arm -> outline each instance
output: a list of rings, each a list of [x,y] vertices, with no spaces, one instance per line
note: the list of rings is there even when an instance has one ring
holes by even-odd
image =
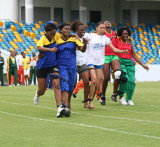
[[[83,38],[83,44],[85,45],[81,46],[78,46],[78,49],[83,52],[85,52],[87,47],[88,41],[88,39]]]
[[[37,49],[42,52],[48,52],[46,51],[55,52],[57,51],[57,48],[56,47],[52,48],[48,48],[40,46],[38,46]]]
[[[78,46],[78,50],[82,51],[80,52],[85,52],[87,47],[87,45],[85,44],[82,46]]]
[[[149,69],[149,67],[148,66],[143,64],[141,60],[140,60],[136,54],[132,44],[131,43],[132,49],[132,55],[135,61],[139,63],[142,67],[148,71]]]
[[[37,44],[37,49],[41,52],[45,52],[49,51],[52,52],[56,52],[58,50],[55,48],[51,48],[43,47],[45,44],[45,38],[43,37],[41,37]]]
[[[128,50],[120,50],[114,47],[111,42],[107,45],[113,50],[111,51],[114,51],[116,53],[126,53],[124,54],[128,53]]]

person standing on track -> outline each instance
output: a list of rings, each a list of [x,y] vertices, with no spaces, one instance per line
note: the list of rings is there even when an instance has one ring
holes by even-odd
[[[122,53],[128,53],[127,49],[122,51],[114,47],[111,42],[109,38],[105,36],[105,25],[103,22],[99,22],[97,25],[96,29],[96,33],[91,33],[85,38],[89,40],[88,43],[86,52],[87,62],[86,62],[89,69],[90,74],[91,78],[91,82],[89,98],[88,101],[89,101],[89,105],[90,109],[94,109],[93,101],[95,94],[96,90],[97,91],[100,78],[102,74],[102,69],[104,62],[104,58],[105,46],[109,45],[108,46],[115,52]]]
[[[134,105],[134,102],[132,101],[133,93],[134,95],[135,83],[135,65],[133,60],[134,60],[139,63],[142,67],[148,71],[149,69],[149,67],[143,64],[139,58],[137,56],[134,49],[130,39],[129,40],[129,36],[131,36],[131,32],[129,28],[127,27],[122,27],[117,30],[117,36],[120,37],[111,42],[116,46],[114,47],[116,47],[120,49],[120,50],[124,50],[128,49],[129,53],[127,54],[117,54],[119,58],[120,64],[121,73],[120,84],[118,92],[119,96],[119,100],[122,105]],[[123,97],[126,92],[126,99],[125,101],[124,97]]]
[[[59,69],[57,65],[57,61],[56,56],[57,47],[55,39],[56,32],[57,28],[55,24],[53,22],[49,22],[45,27],[45,35],[41,37],[37,44],[37,49],[39,50],[39,54],[37,64],[37,75],[38,85],[38,89],[35,94],[34,99],[34,104],[38,104],[40,100],[40,96],[41,96],[45,93],[46,89],[46,80],[48,73],[51,79],[55,97],[56,101],[57,109],[57,117],[62,117],[64,113],[64,108],[62,108],[61,93],[60,88]]]
[[[102,105],[105,104],[106,98],[106,91],[108,84],[108,83],[110,80],[110,73],[111,73],[110,69],[112,68],[112,71],[114,75],[114,82],[113,95],[111,97],[112,100],[116,102],[118,100],[116,99],[118,92],[117,94],[119,84],[120,74],[121,73],[120,70],[120,66],[119,59],[115,52],[108,46],[106,46],[105,49],[105,58],[103,68],[104,79],[102,89],[102,95],[101,97],[102,101],[101,103]],[[105,36],[107,36],[112,41],[113,38],[116,37],[116,32],[112,31],[111,29],[112,27],[111,22],[107,21],[104,22],[105,26]]]
[[[84,99],[83,104],[84,102],[84,108],[88,108],[88,101],[85,100],[88,100],[89,96],[89,89],[90,91],[89,84],[89,72],[88,68],[86,64],[86,53],[84,52],[79,51],[81,50],[76,50],[76,61],[78,72],[81,78],[82,78],[82,82],[84,86]],[[89,34],[84,32],[86,31],[84,24],[80,21],[78,20],[74,20],[76,21],[72,22],[71,26],[71,30],[77,34],[81,41],[82,43],[83,41],[83,37],[84,39],[86,35],[87,35]]]

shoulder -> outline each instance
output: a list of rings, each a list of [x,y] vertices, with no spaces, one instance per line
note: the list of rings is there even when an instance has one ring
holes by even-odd
[[[45,35],[44,35],[38,40],[38,44],[40,42],[43,42],[47,39]]]
[[[42,36],[41,36],[40,40],[42,40],[46,39],[46,36],[44,35]]]
[[[105,35],[102,36],[105,40],[110,41],[110,38]]]
[[[118,33],[116,31],[112,31],[112,35],[116,35]]]
[[[90,33],[85,33],[83,37],[84,38],[88,38],[89,34]]]
[[[92,40],[99,37],[100,36],[95,33],[91,33],[87,35],[87,39],[92,39]],[[84,36],[84,38],[85,38],[85,37]]]
[[[56,41],[57,40],[61,38],[61,34],[57,32],[54,37]]]

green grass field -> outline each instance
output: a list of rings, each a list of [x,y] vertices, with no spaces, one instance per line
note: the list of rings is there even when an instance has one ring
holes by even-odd
[[[56,111],[55,102],[52,90],[47,90],[44,96],[42,97],[39,105],[33,105],[33,97],[37,86],[5,87],[0,87],[0,147],[151,147],[160,147],[160,82],[145,82],[143,83],[136,83],[137,85],[133,100],[135,102],[135,106],[122,106],[118,103],[112,102],[110,98],[112,89],[112,84],[110,84],[107,93],[107,106],[101,106],[98,101],[94,100],[95,110],[84,109],[81,102],[83,97],[82,91],[81,90],[76,99],[72,98],[72,114],[70,118],[56,118]]]

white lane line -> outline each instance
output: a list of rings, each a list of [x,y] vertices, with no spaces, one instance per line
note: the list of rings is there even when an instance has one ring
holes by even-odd
[[[123,131],[112,129],[102,127],[89,125],[83,124],[75,123],[60,121],[45,119],[39,118],[28,116],[20,115],[7,112],[1,111],[0,112],[1,113],[6,114],[11,116],[20,117],[32,119],[42,121],[57,123],[65,124],[70,125],[80,126],[82,127],[93,128],[102,130],[107,131],[116,132],[126,134],[137,136],[145,137],[147,138],[160,139],[160,137],[147,135],[134,133],[130,132]]]
[[[149,107],[147,106],[151,107],[160,108],[160,106],[152,105],[139,104],[135,104],[137,105],[144,106]]]
[[[102,107],[101,108],[106,109],[120,111],[130,112],[137,113],[142,113],[146,114],[144,113],[149,114],[156,114],[160,115],[160,113],[154,112],[148,112],[136,111],[128,110],[124,109],[126,110],[122,109],[116,109],[110,108],[106,107],[108,108],[104,107]],[[126,106],[121,106],[124,107],[128,107]],[[97,107],[99,108],[100,108],[100,107]]]
[[[125,118],[121,117],[109,116],[99,115],[84,113],[76,112],[72,111],[72,113],[73,113],[81,115],[85,115],[95,117],[107,118],[114,119],[126,120],[133,121],[141,122],[145,123],[149,123],[160,124],[160,122],[157,122],[149,120],[143,120],[137,119]],[[0,101],[1,102],[11,104],[19,105],[33,107],[37,107],[45,109],[55,110],[57,110],[49,107],[47,107],[36,105],[29,105],[25,104],[15,103],[4,101]]]
[[[147,112],[137,111],[133,111],[124,109],[120,109],[119,107],[119,109],[115,109],[114,107],[114,109],[110,107],[113,107],[108,105],[106,107],[102,106],[96,106],[96,108],[100,108],[107,109],[115,110],[118,111],[116,110],[121,111],[131,112],[138,113],[145,113],[149,114],[147,113],[156,114],[160,114],[160,113],[152,112]],[[159,109],[159,106],[151,105],[148,106],[154,107],[158,107]],[[121,106],[124,107],[135,107],[133,106]],[[135,105],[139,105],[143,106],[145,105],[137,104]],[[78,104],[73,104],[76,105],[80,105]],[[147,106],[146,104],[145,106]]]

